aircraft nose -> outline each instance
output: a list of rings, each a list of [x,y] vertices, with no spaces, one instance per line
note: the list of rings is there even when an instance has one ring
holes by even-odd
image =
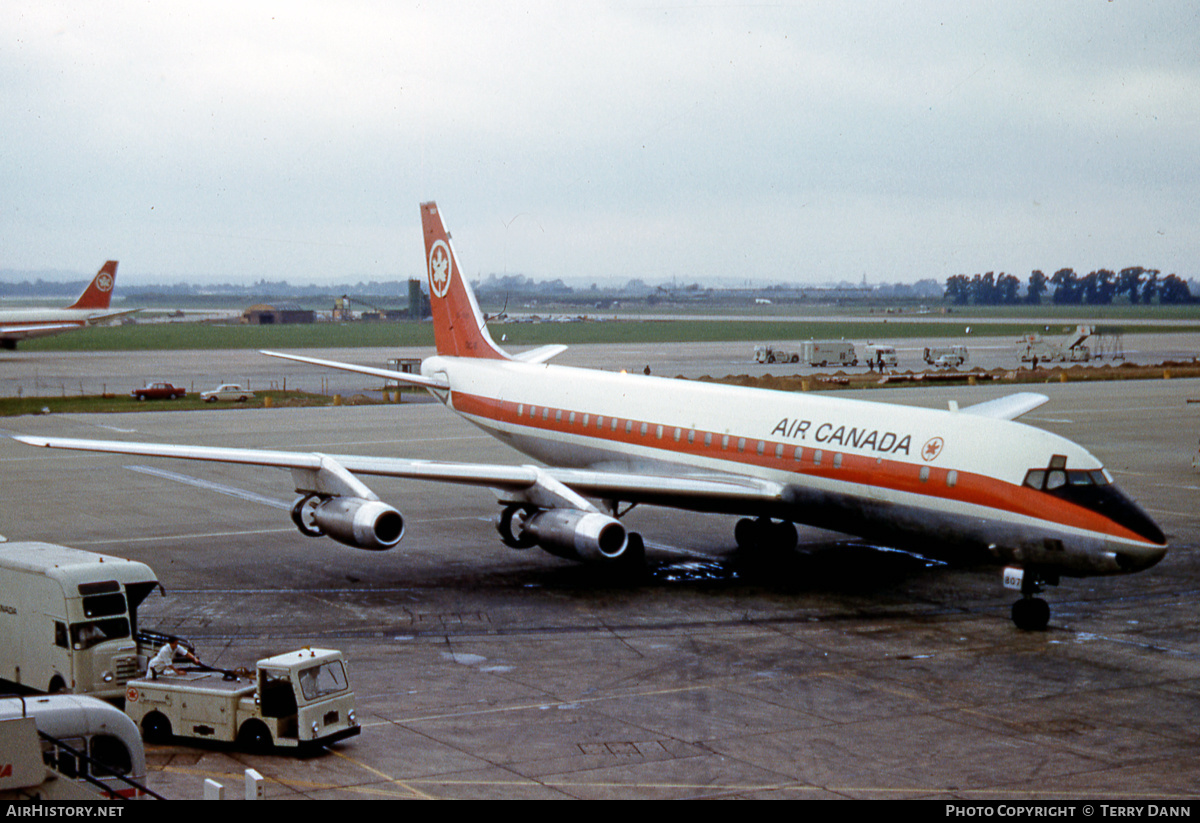
[[[1115,522],[1127,528],[1140,537],[1156,545],[1145,547],[1144,551],[1155,556],[1146,566],[1152,565],[1163,557],[1166,551],[1166,538],[1160,527],[1154,521],[1136,502],[1114,486],[1108,486],[1107,493],[1097,499],[1097,509]]]
[[[1168,554],[1168,546],[1164,544],[1159,546],[1148,546],[1133,548],[1126,545],[1115,551],[1118,563],[1125,572],[1137,572],[1150,568],[1162,560]]]

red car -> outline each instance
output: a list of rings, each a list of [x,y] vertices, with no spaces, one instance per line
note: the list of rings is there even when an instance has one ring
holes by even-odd
[[[186,395],[186,389],[163,382],[149,384],[132,391],[131,395],[135,400],[143,401],[150,399],[172,399],[181,398]]]

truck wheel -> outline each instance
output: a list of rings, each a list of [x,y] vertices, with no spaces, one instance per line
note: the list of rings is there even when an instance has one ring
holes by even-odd
[[[67,693],[66,683],[59,675],[55,675],[50,682],[47,691],[50,694],[62,694]]]
[[[143,740],[154,743],[162,743],[168,741],[172,734],[169,720],[159,712],[152,712],[143,718],[142,725]]]
[[[264,724],[255,720],[250,720],[243,725],[238,735],[238,743],[240,747],[247,751],[260,753],[270,751],[273,744],[270,732]]]

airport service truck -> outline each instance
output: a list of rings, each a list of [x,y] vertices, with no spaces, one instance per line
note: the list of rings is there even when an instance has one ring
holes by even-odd
[[[1047,340],[1037,333],[1026,334],[1018,343],[1022,348],[1020,358],[1022,362],[1088,362],[1091,358],[1091,349],[1084,343],[1092,334],[1091,326],[1079,325],[1075,332],[1057,340]]]
[[[0,542],[0,678],[37,691],[89,694],[100,698],[119,698],[124,695],[126,682],[145,669],[145,657],[137,645],[137,607],[159,584],[154,572],[143,563],[41,542]]]
[[[126,684],[125,711],[138,724],[146,740],[161,741],[176,736],[235,742],[248,750],[269,750],[272,746],[302,748],[325,744],[361,733],[355,714],[355,697],[348,680],[344,658],[339,651],[307,648],[258,660],[254,671],[186,670],[181,674],[153,674]]]
[[[877,369],[881,371],[885,369],[896,368],[898,364],[898,357],[895,349],[892,345],[868,343],[865,348],[866,356],[866,363],[872,370]]]
[[[809,340],[801,343],[797,351],[785,350],[768,346],[760,346],[755,348],[755,360],[759,363],[789,362],[793,363],[802,362],[811,366],[824,367],[830,365],[855,366],[858,362],[854,344],[847,341],[823,341]]]
[[[954,345],[955,346],[932,347],[925,347],[923,351],[923,359],[928,364],[940,368],[956,368],[966,364],[969,360],[969,353],[966,346]]]
[[[801,343],[800,356],[801,360],[812,366],[824,367],[829,365],[856,366],[858,362],[855,348],[853,343],[845,341],[821,341],[809,340]]]
[[[772,346],[757,346],[755,349],[755,362],[762,364],[785,363],[798,363],[800,359],[800,355],[795,351],[787,350]]]

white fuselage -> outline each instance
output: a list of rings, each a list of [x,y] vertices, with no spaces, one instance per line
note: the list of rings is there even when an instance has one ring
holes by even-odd
[[[821,394],[791,393],[513,361],[435,356],[422,363],[425,377],[443,377],[452,390],[436,394],[463,416],[519,450],[552,466],[697,475],[741,475],[773,481],[788,488],[784,504],[750,509],[729,506],[726,511],[791,520],[867,537],[890,538],[929,549],[950,546],[995,560],[1041,566],[1068,574],[1116,573],[1156,562],[1165,548],[1096,511],[1022,485],[1028,471],[1046,468],[1056,455],[1072,470],[1103,472],[1101,463],[1083,448],[1059,436],[1012,421],[956,412],[843,399]]]
[[[9,325],[67,325],[71,324],[83,326],[91,322],[94,316],[104,317],[112,313],[103,311],[80,309],[29,308],[27,309],[12,309],[0,310],[0,326]]]

